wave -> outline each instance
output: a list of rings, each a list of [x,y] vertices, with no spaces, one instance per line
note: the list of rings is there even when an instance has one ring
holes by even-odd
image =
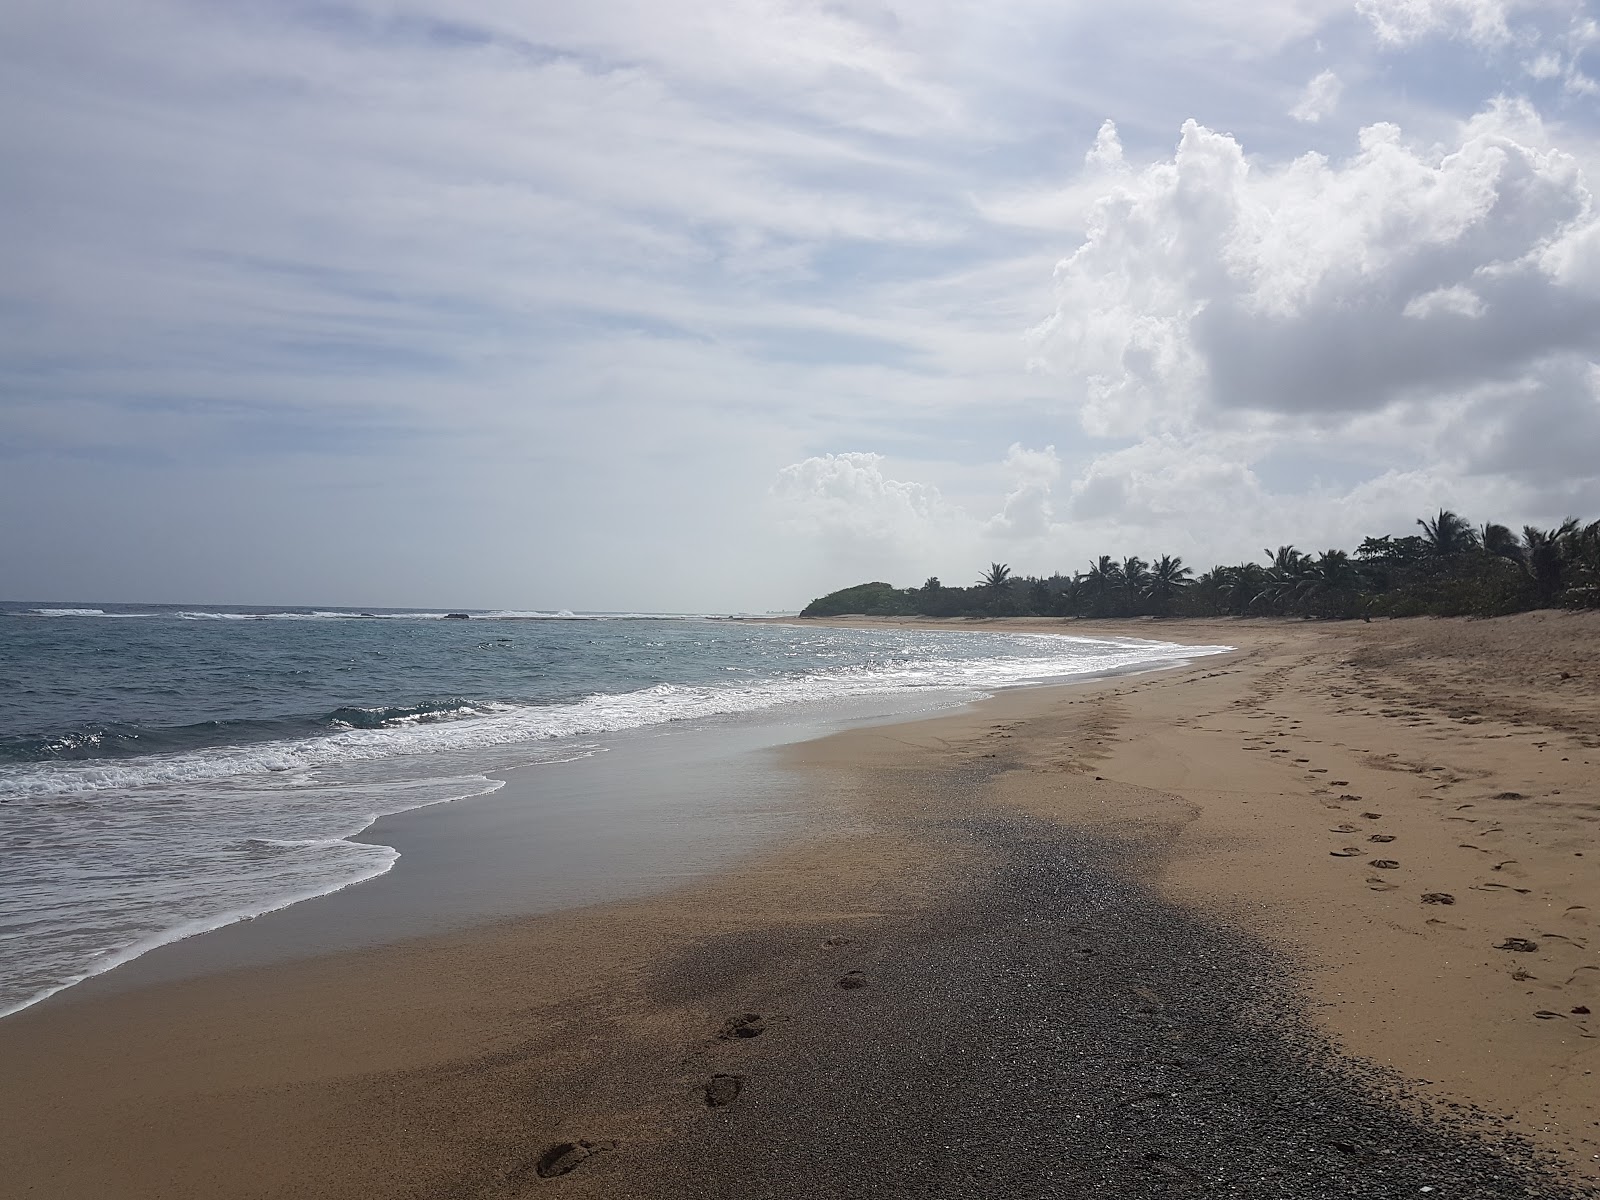
[[[428,701],[411,705],[368,707],[345,706],[334,710],[322,720],[333,728],[371,729],[393,728],[416,723],[490,714],[498,710],[495,705],[453,699],[445,701]]]
[[[245,611],[222,609],[182,609],[127,611],[113,611],[88,607],[0,609],[0,615],[43,617],[163,618],[190,621],[348,621],[352,620],[433,621],[464,618],[477,621],[683,621],[720,619],[720,614],[654,613],[650,612],[579,612],[571,610],[424,610],[392,611],[311,609],[305,610]]]
[[[193,783],[256,774],[276,774],[412,754],[463,751],[608,733],[661,724],[772,709],[779,706],[929,688],[980,690],[1048,679],[1175,663],[1224,649],[1148,642],[1098,641],[1039,634],[1042,639],[1069,642],[1072,654],[1040,658],[930,659],[877,668],[849,667],[788,678],[715,685],[660,684],[627,693],[600,693],[567,703],[537,704],[456,700],[387,707],[339,709],[321,719],[327,730],[318,734],[133,757],[34,762],[0,774],[0,800],[78,795],[106,790]]]
[[[216,748],[313,738],[342,730],[395,728],[413,724],[485,715],[498,710],[497,706],[453,698],[402,705],[368,707],[342,706],[320,716],[255,719],[211,720],[184,725],[162,727],[112,723],[46,735],[0,739],[0,763],[81,763],[92,760],[136,758]]]

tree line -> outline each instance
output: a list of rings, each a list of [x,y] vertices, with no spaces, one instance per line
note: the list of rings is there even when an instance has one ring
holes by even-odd
[[[1501,524],[1475,526],[1453,511],[1441,510],[1433,517],[1418,519],[1419,534],[1366,538],[1351,552],[1334,548],[1311,555],[1288,545],[1264,552],[1266,561],[1217,566],[1198,576],[1175,555],[1156,558],[1098,556],[1083,573],[1039,577],[1014,575],[1007,563],[993,563],[972,586],[948,586],[932,576],[921,587],[900,589],[883,582],[860,584],[812,601],[800,615],[923,615],[933,617],[1026,616],[1082,617],[1272,615],[1333,619],[1434,615],[1500,615],[1537,608],[1600,608],[1600,519],[1586,524],[1573,517],[1553,528],[1524,527],[1520,534]]]

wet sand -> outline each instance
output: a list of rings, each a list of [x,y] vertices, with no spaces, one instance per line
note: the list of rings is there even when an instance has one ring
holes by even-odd
[[[1107,624],[1099,632],[1242,647],[1180,671],[1070,687],[1019,689],[952,716],[850,731],[782,752],[811,809],[803,836],[664,894],[325,956],[73,997],[0,1021],[0,1193],[35,1196],[996,1195],[1174,1195],[1327,1196],[1592,1194],[1597,1139],[1594,913],[1600,781],[1600,622],[1594,615],[1537,614],[1493,622]],[[1525,1142],[1568,1176],[1539,1175]]]

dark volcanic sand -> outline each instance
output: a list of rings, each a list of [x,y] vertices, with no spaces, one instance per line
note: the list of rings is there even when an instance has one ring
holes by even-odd
[[[1031,818],[990,815],[930,822],[929,834],[981,845],[996,860],[953,888],[949,905],[917,916],[841,925],[842,945],[798,941],[794,930],[715,939],[664,972],[653,985],[660,1001],[684,1005],[711,990],[751,996],[728,1017],[755,1012],[758,996],[784,995],[783,1009],[760,1011],[762,1033],[730,1041],[715,1070],[742,1076],[736,1097],[719,1082],[714,1107],[700,1090],[669,1148],[624,1145],[581,1162],[569,1175],[538,1184],[587,1194],[689,1197],[1168,1197],[1202,1195],[1272,1198],[1593,1196],[1510,1141],[1471,1132],[1468,1112],[1444,1122],[1422,1120],[1381,1090],[1383,1081],[1329,1052],[1297,1017],[1288,964],[1251,938],[1206,922],[1131,880],[1141,851],[1087,838]],[[945,788],[981,787],[978,773],[939,777]]]

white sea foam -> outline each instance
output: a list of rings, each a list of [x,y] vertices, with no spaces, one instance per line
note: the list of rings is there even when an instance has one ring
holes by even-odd
[[[341,728],[328,735],[115,760],[15,764],[0,769],[0,802],[8,844],[17,848],[0,880],[0,1016],[131,959],[148,949],[366,880],[387,871],[397,856],[390,848],[350,840],[381,815],[485,793],[499,786],[482,772],[518,762],[563,761],[597,751],[589,737],[678,722],[932,688],[967,694],[1058,677],[1155,668],[1227,648],[1037,634],[995,637],[993,657],[965,658],[908,655],[891,665],[848,664],[783,678],[748,678],[729,665],[729,682],[714,685],[661,684],[626,693],[595,694],[566,704],[477,704],[455,718],[392,722],[378,728]],[[191,614],[193,619],[246,619],[247,614]],[[937,656],[948,639],[917,641]]]
[[[903,665],[843,669],[792,678],[708,686],[662,684],[629,693],[594,695],[572,703],[545,705],[481,704],[469,715],[450,720],[409,721],[378,728],[346,728],[327,735],[117,760],[59,761],[14,767],[0,774],[0,800],[44,799],[103,791],[187,784],[253,775],[281,773],[413,754],[468,750],[608,733],[664,723],[772,709],[780,706],[928,688],[993,688],[1052,678],[1166,664],[1226,648],[1037,635],[1040,642],[1062,644],[1063,654],[1044,657],[916,660]]]
[[[103,610],[90,608],[40,608],[30,610],[33,615],[49,617],[71,617],[102,616],[106,615]]]

